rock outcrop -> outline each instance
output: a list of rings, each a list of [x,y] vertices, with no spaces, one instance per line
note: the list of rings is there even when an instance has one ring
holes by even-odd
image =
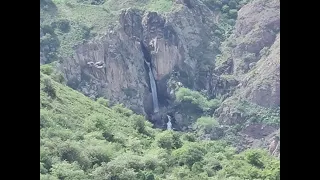
[[[191,88],[208,84],[209,80],[201,77],[197,75],[197,65],[198,61],[203,55],[204,50],[210,48],[209,42],[214,41],[212,34],[217,26],[212,21],[214,14],[199,0],[193,1],[178,1],[177,9],[165,15],[161,15],[155,12],[146,12],[135,9],[127,9],[122,11],[119,21],[121,25],[108,31],[105,36],[94,39],[76,48],[74,55],[68,59],[65,59],[61,66],[69,85],[74,88],[93,98],[103,96],[109,99],[113,102],[119,102],[124,104],[138,113],[145,114],[145,107],[150,107],[143,102],[149,102],[150,91],[148,79],[144,61],[151,61],[154,76],[158,87],[167,87],[167,81],[174,70],[178,72],[177,79],[186,86]],[[212,51],[208,51],[205,56],[214,60],[215,55]],[[167,97],[167,90],[159,91],[159,98]],[[202,79],[203,84],[197,84],[197,79]]]
[[[234,32],[226,42],[233,42],[233,44],[229,45],[234,47],[229,58],[224,61],[233,66],[232,75],[239,82],[233,95],[228,99],[216,110],[216,114],[222,123],[227,121],[232,124],[240,123],[243,120],[240,113],[236,110],[234,101],[242,100],[246,100],[264,107],[276,108],[280,106],[280,22],[280,0],[255,0],[242,7],[239,12],[235,27]],[[230,53],[230,47],[225,47],[223,53]],[[221,67],[216,68],[217,71],[221,70],[220,68],[226,64],[221,63]],[[230,74],[223,71],[223,74]]]
[[[239,135],[238,142],[241,138],[246,139],[246,143],[241,143],[250,146],[258,146],[268,148],[264,139],[278,130],[280,126],[267,127],[267,131],[249,122],[245,112],[241,111],[241,102],[246,101],[262,108],[276,109],[280,108],[280,0],[254,0],[241,8],[238,13],[238,16],[233,34],[223,44],[221,57],[214,72],[222,77],[227,75],[234,78],[238,83],[233,86],[234,90],[231,96],[225,100],[219,108],[214,112],[218,118],[220,123],[233,126],[238,125],[249,124],[241,133],[245,135]],[[252,116],[251,120],[256,121],[259,116]],[[278,142],[274,142],[271,149],[276,147]],[[258,142],[264,142],[259,144]]]

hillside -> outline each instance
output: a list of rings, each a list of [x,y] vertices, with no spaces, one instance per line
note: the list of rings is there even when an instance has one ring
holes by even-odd
[[[40,169],[41,179],[192,179],[279,179],[280,147],[280,0],[275,0],[40,0],[40,100],[40,118],[41,146]]]
[[[141,116],[135,114],[119,105],[108,107],[107,101],[102,99],[94,101],[80,93],[53,80],[41,71],[40,79],[40,179],[64,179],[69,180],[94,179],[98,180],[109,179],[133,180],[138,179],[231,179],[279,179],[279,160],[268,155],[266,151],[256,150],[249,150],[237,155],[233,149],[222,141],[213,141],[197,140],[193,134],[170,131],[162,131],[151,128],[151,124]]]

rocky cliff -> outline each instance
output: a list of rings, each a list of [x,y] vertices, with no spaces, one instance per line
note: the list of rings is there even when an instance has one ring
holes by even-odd
[[[174,97],[174,90],[178,86],[183,86],[195,90],[205,90],[210,98],[220,97],[222,101],[221,106],[215,110],[214,114],[222,125],[229,126],[241,126],[237,133],[239,137],[236,141],[249,146],[271,142],[270,138],[279,128],[280,92],[280,0],[253,0],[239,9],[233,30],[230,36],[221,35],[221,22],[222,14],[203,1],[199,0],[188,1],[184,0],[174,0],[175,9],[167,13],[159,13],[130,8],[121,11],[118,25],[108,29],[104,34],[76,47],[72,56],[64,59],[59,68],[63,71],[69,86],[93,98],[104,97],[113,102],[121,103],[138,113],[148,115],[152,114],[152,99],[147,67],[145,62],[150,62],[157,86],[160,108],[160,113],[167,114],[169,110],[178,122],[192,118],[184,114],[170,111]]]
[[[271,136],[268,140],[268,135],[279,129],[280,95],[280,0],[254,0],[241,8],[238,13],[238,16],[233,34],[224,42],[221,48],[223,53],[217,60],[216,73],[223,77],[227,75],[230,76],[238,82],[232,95],[224,101],[220,107],[215,111],[215,115],[218,117],[220,122],[228,125],[247,124],[241,133],[247,140],[250,139],[249,145],[257,141],[261,141],[265,142],[270,141]],[[250,104],[250,109],[241,110],[243,102]],[[260,112],[265,110],[270,111],[265,113],[267,117],[259,118]],[[249,119],[253,117],[255,120],[262,119],[251,123]],[[268,125],[270,122],[277,125]],[[271,122],[271,119],[278,122]]]
[[[205,55],[207,59],[214,60],[216,53],[211,50],[210,42],[220,40],[213,36],[213,32],[219,27],[212,21],[215,17],[214,13],[205,5],[201,1],[198,0],[185,3],[185,1],[177,1],[175,10],[166,14],[161,14],[131,8],[123,10],[119,18],[119,25],[116,27],[107,31],[103,37],[96,38],[76,48],[75,52],[72,57],[64,60],[61,67],[68,81],[68,85],[80,91],[89,96],[94,97],[104,96],[114,102],[120,102],[139,113],[144,113],[150,107],[151,103],[143,104],[143,102],[150,102],[150,94],[148,79],[144,61],[151,62],[158,88],[163,90],[158,92],[160,99],[165,99],[169,96],[167,92],[167,82],[172,72],[174,71],[178,72],[178,79],[186,86],[192,88],[196,87],[203,88],[207,86],[209,79],[200,77],[197,68],[199,60]],[[166,99],[159,102],[166,103]]]

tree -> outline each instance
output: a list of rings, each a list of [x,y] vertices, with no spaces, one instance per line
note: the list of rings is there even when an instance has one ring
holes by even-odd
[[[201,117],[199,118],[198,118],[195,124],[196,129],[203,130],[205,134],[206,133],[211,133],[211,132],[214,128],[219,126],[219,124],[217,120],[216,120],[212,117]]]
[[[156,137],[156,141],[159,147],[162,148],[169,150],[174,149],[180,148],[182,145],[182,141],[181,143],[180,136],[178,134],[173,131],[165,131],[161,133]]]
[[[75,179],[80,180],[84,180],[88,179],[87,175],[85,175],[84,171],[80,169],[79,165],[76,162],[72,163],[71,164],[65,161],[63,161],[60,163],[54,164],[51,170],[52,170],[52,175],[57,177],[60,179],[69,180],[73,180]]]
[[[199,144],[195,143],[189,143],[182,146],[182,147],[174,151],[173,152],[173,156],[175,157],[176,161],[180,166],[185,165],[187,165],[191,170],[192,165],[196,162],[200,162],[203,158],[204,154],[205,156],[206,151],[205,149],[199,146]]]

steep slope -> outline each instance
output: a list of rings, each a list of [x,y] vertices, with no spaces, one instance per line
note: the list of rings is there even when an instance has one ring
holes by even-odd
[[[145,77],[148,73],[144,66],[144,61],[151,61],[152,69],[159,91],[160,103],[162,107],[168,104],[170,97],[169,93],[172,89],[168,88],[168,80],[174,71],[175,79],[187,87],[198,90],[210,88],[211,65],[213,67],[215,57],[219,52],[220,43],[227,35],[236,17],[235,12],[247,1],[225,1],[218,3],[210,0],[206,1],[197,0],[193,1],[180,0],[172,1],[164,0],[158,1],[150,0],[134,2],[129,0],[122,0],[118,3],[107,1],[102,3],[85,4],[72,0],[54,1],[46,8],[40,8],[42,13],[40,18],[41,28],[40,36],[41,41],[40,58],[41,63],[49,62],[58,59],[62,62],[60,68],[68,81],[68,85],[93,98],[104,96],[114,102],[121,102],[138,113],[147,114],[151,106],[148,100],[151,96],[149,80]],[[44,60],[45,56],[49,60]]]
[[[168,119],[172,119],[173,130],[198,131],[198,124],[202,132],[196,135],[206,139],[222,139],[232,142],[240,150],[252,147],[260,147],[277,146],[279,137],[280,103],[280,0],[257,0],[247,1],[227,0],[223,1],[209,0],[158,0],[131,1],[133,0],[106,1],[49,0],[41,1],[40,36],[40,63],[59,62],[49,64],[62,72],[68,86],[93,99],[101,97],[109,99],[111,104],[122,103],[136,113],[143,115],[157,127],[165,128]],[[155,113],[152,100],[157,96],[160,110]],[[214,118],[218,120],[219,126],[213,124]],[[156,83],[156,88],[151,86],[153,78]]]
[[[190,87],[196,86],[195,82],[200,82],[200,79],[196,77],[198,64],[198,61],[202,56],[199,50],[209,49],[206,54],[207,58],[213,59],[215,55],[210,46],[206,46],[213,41],[210,34],[219,28],[210,20],[215,18],[213,13],[204,5],[199,1],[194,1],[191,8],[184,6],[179,6],[172,12],[164,16],[155,12],[146,12],[136,9],[131,9],[123,10],[119,19],[120,25],[116,29],[108,30],[105,36],[94,39],[87,43],[78,47],[72,57],[65,59],[61,66],[71,86],[89,96],[97,97],[103,96],[116,102],[123,102],[126,106],[131,108],[140,113],[145,113],[143,107],[149,107],[149,104],[143,106],[143,99],[147,98],[150,94],[148,90],[149,83],[146,77],[147,72],[144,66],[145,61],[151,62],[153,70],[154,77],[159,87],[164,87],[166,91],[159,91],[159,96],[163,99],[168,96],[165,88],[168,77],[174,69],[185,75],[181,79],[183,83]],[[97,62],[103,64],[99,69],[89,65]]]
[[[166,179],[235,179],[280,179],[280,170],[279,161],[260,150],[250,150],[237,155],[232,148],[225,143],[217,141],[199,141],[191,134],[168,131],[163,132],[151,128],[151,124],[142,117],[134,114],[129,110],[118,105],[109,108],[106,100],[100,99],[96,102],[76,91],[55,81],[40,71],[40,179],[44,180],[49,179],[53,180],[62,179],[71,180],[75,179],[82,180],[92,179],[99,180],[106,180],[117,179],[121,180]]]
[[[238,85],[235,86],[235,90],[230,97],[225,100],[215,113],[221,123],[230,125],[241,124],[247,127],[243,129],[243,133],[251,139],[249,145],[255,140],[262,140],[270,134],[279,128],[280,116],[279,117],[280,109],[280,1],[276,0],[270,0],[266,1],[258,0],[254,0],[241,8],[239,12],[235,27],[233,33],[222,46],[222,54],[217,60],[216,72],[222,74],[221,76],[231,76],[238,81]]]

